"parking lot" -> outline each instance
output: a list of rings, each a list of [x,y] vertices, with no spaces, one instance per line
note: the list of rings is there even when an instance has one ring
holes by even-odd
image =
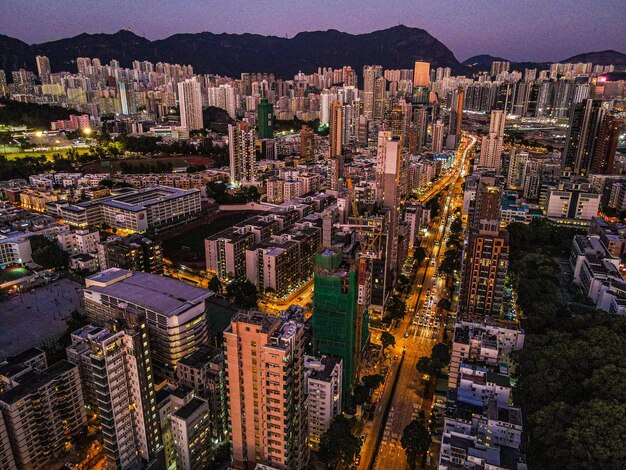
[[[20,352],[30,347],[37,346],[62,334],[67,326],[65,322],[72,311],[80,307],[80,293],[81,285],[66,279],[62,279],[45,286],[36,288],[33,292],[29,292],[14,296],[8,300],[0,303],[0,359]]]

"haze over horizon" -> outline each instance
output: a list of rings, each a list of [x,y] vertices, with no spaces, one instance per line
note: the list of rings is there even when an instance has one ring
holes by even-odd
[[[241,14],[252,9],[252,0],[237,0],[224,4],[211,1],[189,0],[175,3],[162,0],[137,0],[132,3],[110,0],[105,9],[98,3],[78,9],[71,0],[59,0],[53,3],[45,0],[31,0],[25,3],[5,1],[2,8],[5,13],[0,19],[0,32],[32,44],[61,39],[84,33],[111,33],[126,28],[151,40],[162,39],[177,33],[222,32],[237,34],[246,33],[293,37],[299,32],[333,29],[353,34],[367,33],[401,24],[424,29],[451,49],[460,62],[479,53],[499,56],[515,61],[557,61],[580,53],[611,49],[626,52],[626,35],[624,31],[626,11],[620,1],[599,0],[594,3],[594,16],[589,16],[589,3],[582,0],[559,0],[547,3],[539,0],[528,0],[524,2],[491,2],[487,0],[468,0],[461,9],[457,2],[450,0],[418,2],[414,0],[390,0],[382,12],[378,1],[370,0],[345,0],[339,4],[325,0],[318,2],[315,9],[302,0],[292,0],[286,9],[284,0],[268,0],[263,4],[265,8],[249,15]],[[219,11],[211,10],[219,4]]]

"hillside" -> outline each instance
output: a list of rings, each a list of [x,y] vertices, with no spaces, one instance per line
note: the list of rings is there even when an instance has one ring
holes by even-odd
[[[112,34],[82,34],[75,37],[30,46],[24,42],[4,36],[0,38],[0,63],[8,72],[20,65],[35,71],[34,57],[39,54],[49,56],[53,72],[64,71],[76,72],[75,58],[80,57],[98,57],[104,64],[116,58],[123,66],[130,67],[133,60],[149,60],[155,63],[159,61],[192,65],[196,73],[213,73],[238,77],[243,72],[274,72],[277,77],[290,78],[299,71],[310,73],[321,67],[338,67],[350,64],[361,76],[363,66],[369,64],[379,64],[386,68],[411,68],[414,60],[427,60],[435,67],[451,67],[455,73],[464,73],[468,70],[461,65],[449,49],[425,30],[403,26],[397,26],[388,29],[355,35],[332,30],[300,33],[292,38],[283,38],[250,34],[215,34],[208,32],[193,34],[177,34],[162,40],[150,41],[129,31],[122,31]]]

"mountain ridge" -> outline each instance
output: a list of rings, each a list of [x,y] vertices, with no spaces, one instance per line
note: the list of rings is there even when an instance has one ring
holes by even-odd
[[[178,33],[163,39],[151,41],[128,30],[121,30],[115,33],[82,33],[76,36],[38,44],[29,45],[17,39],[0,35],[0,67],[8,72],[21,67],[36,71],[34,57],[39,54],[49,56],[52,71],[76,71],[75,61],[77,57],[96,57],[106,64],[112,59],[118,59],[123,66],[130,67],[133,60],[144,60],[191,64],[197,73],[213,73],[237,77],[241,72],[274,72],[278,78],[291,78],[300,71],[310,73],[321,67],[339,67],[350,64],[361,76],[363,66],[369,64],[379,64],[388,69],[411,68],[415,60],[427,60],[435,67],[451,67],[455,73],[467,73],[468,69],[459,62],[450,49],[423,29],[400,25],[364,34],[351,34],[332,29],[324,31],[303,31],[290,38],[285,38],[248,33],[240,34],[204,32],[198,33]]]
[[[480,71],[489,70],[493,61],[508,61],[511,65],[511,70],[517,70],[522,71],[526,68],[538,68],[539,70],[548,69],[550,64],[555,63],[567,63],[590,62],[596,65],[615,65],[616,70],[622,69],[626,69],[626,54],[610,49],[609,50],[588,52],[575,55],[559,61],[541,62],[530,61],[522,62],[512,60],[487,54],[482,54],[476,55],[464,60],[462,64],[468,67],[473,71]]]

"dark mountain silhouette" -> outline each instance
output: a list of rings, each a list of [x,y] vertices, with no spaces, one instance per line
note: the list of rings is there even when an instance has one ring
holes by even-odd
[[[590,62],[596,65],[615,65],[616,69],[626,70],[626,54],[613,50],[606,50],[604,51],[598,51],[579,54],[562,61],[563,62],[583,62],[585,63]]]
[[[522,71],[526,68],[536,68],[540,70],[548,69],[552,62],[515,62],[499,57],[484,54],[471,57],[461,63],[468,67],[472,72],[485,71],[489,71],[493,61],[509,61],[511,64],[510,69],[515,70]],[[615,65],[616,70],[626,70],[626,55],[617,51],[610,50],[605,51],[589,52],[576,55],[560,61],[560,63],[576,63],[581,62],[586,63],[590,62],[596,65]]]
[[[84,33],[74,37],[40,44],[30,45],[16,39],[0,35],[0,66],[8,71],[21,67],[36,70],[34,57],[39,54],[49,56],[53,71],[76,71],[75,61],[77,57],[97,57],[105,64],[116,58],[123,66],[130,67],[133,60],[159,61],[192,65],[196,73],[214,73],[237,77],[243,72],[274,72],[277,77],[290,78],[299,71],[310,73],[321,67],[338,67],[350,64],[361,76],[363,66],[369,64],[379,64],[388,69],[411,68],[415,60],[429,61],[435,67],[451,67],[454,73],[466,73],[467,69],[461,65],[449,49],[425,30],[403,26],[398,26],[370,33],[354,35],[333,30],[300,33],[291,39],[250,34],[215,34],[208,32],[193,34],[177,34],[162,40],[150,41],[129,31],[123,30],[113,34],[90,34]]]

